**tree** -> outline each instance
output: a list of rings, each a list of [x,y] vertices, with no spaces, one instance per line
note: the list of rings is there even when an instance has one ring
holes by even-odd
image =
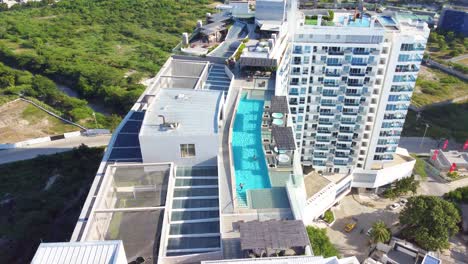
[[[338,251],[330,241],[326,233],[326,229],[322,229],[310,226],[307,226],[307,231],[312,248],[313,251],[315,255],[320,255],[324,257],[328,257],[337,256],[339,257],[339,253]]]
[[[402,195],[404,195],[410,192],[415,195],[419,186],[419,181],[415,180],[414,175],[411,176],[396,181],[394,184],[392,188],[386,190],[383,194],[385,198],[394,199]]]
[[[371,239],[373,243],[377,243],[379,242],[384,243],[390,240],[391,236],[391,233],[389,229],[383,221],[378,221],[373,224],[372,229],[370,235]]]
[[[414,240],[418,245],[427,250],[431,250],[433,251],[448,248],[449,246],[449,238],[457,233],[459,229],[457,225],[461,220],[460,215],[454,204],[444,200],[442,198],[433,196],[419,196],[415,197],[411,197],[399,217],[400,223],[403,227],[402,234],[406,239]]]
[[[453,202],[464,203],[468,203],[468,186],[464,187],[461,187],[449,192],[444,195],[444,198],[449,200]]]

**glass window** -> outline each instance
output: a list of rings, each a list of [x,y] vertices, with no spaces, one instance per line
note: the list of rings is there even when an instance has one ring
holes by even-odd
[[[180,145],[181,157],[185,158],[186,157],[194,157],[195,155],[195,144],[182,144]]]

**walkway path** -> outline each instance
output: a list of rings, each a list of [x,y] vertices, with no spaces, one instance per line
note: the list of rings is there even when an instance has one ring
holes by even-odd
[[[455,62],[466,59],[468,58],[468,54],[463,54],[465,55],[462,55],[449,59],[449,61],[454,62]]]

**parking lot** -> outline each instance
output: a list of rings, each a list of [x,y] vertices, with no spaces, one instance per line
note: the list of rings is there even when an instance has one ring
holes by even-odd
[[[400,200],[398,199],[394,201],[368,194],[360,195],[356,194],[352,195],[350,194],[343,198],[338,206],[332,209],[335,215],[336,222],[330,227],[327,227],[327,233],[331,241],[344,257],[351,256],[356,256],[360,262],[364,261],[369,255],[371,248],[371,244],[367,232],[375,222],[381,220],[385,222],[387,226],[391,228],[392,234],[398,233],[398,218],[403,206],[391,211],[390,206]],[[440,256],[445,263],[467,263],[468,255],[468,247],[459,234],[450,239],[450,250],[444,250]],[[355,228],[349,233],[345,232],[345,224],[356,222]]]
[[[328,235],[331,241],[337,248],[343,256],[356,256],[362,262],[369,254],[371,244],[367,235],[367,231],[376,221],[381,220],[385,222],[391,228],[394,233],[397,229],[398,217],[402,207],[395,210],[390,210],[389,206],[396,202],[386,199],[374,199],[370,196],[366,195],[361,196],[356,194],[355,197],[349,195],[342,199],[339,206],[333,209],[336,221],[332,226],[327,228]],[[345,224],[353,222],[357,222],[355,228],[349,233],[345,232]]]

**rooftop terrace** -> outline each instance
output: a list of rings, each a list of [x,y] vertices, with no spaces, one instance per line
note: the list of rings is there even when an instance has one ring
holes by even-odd
[[[218,133],[218,124],[217,122],[220,109],[223,99],[223,91],[204,90],[170,89],[161,89],[152,103],[149,107],[141,130],[141,135],[165,135],[169,136],[185,134],[198,135],[202,134],[209,135]]]

